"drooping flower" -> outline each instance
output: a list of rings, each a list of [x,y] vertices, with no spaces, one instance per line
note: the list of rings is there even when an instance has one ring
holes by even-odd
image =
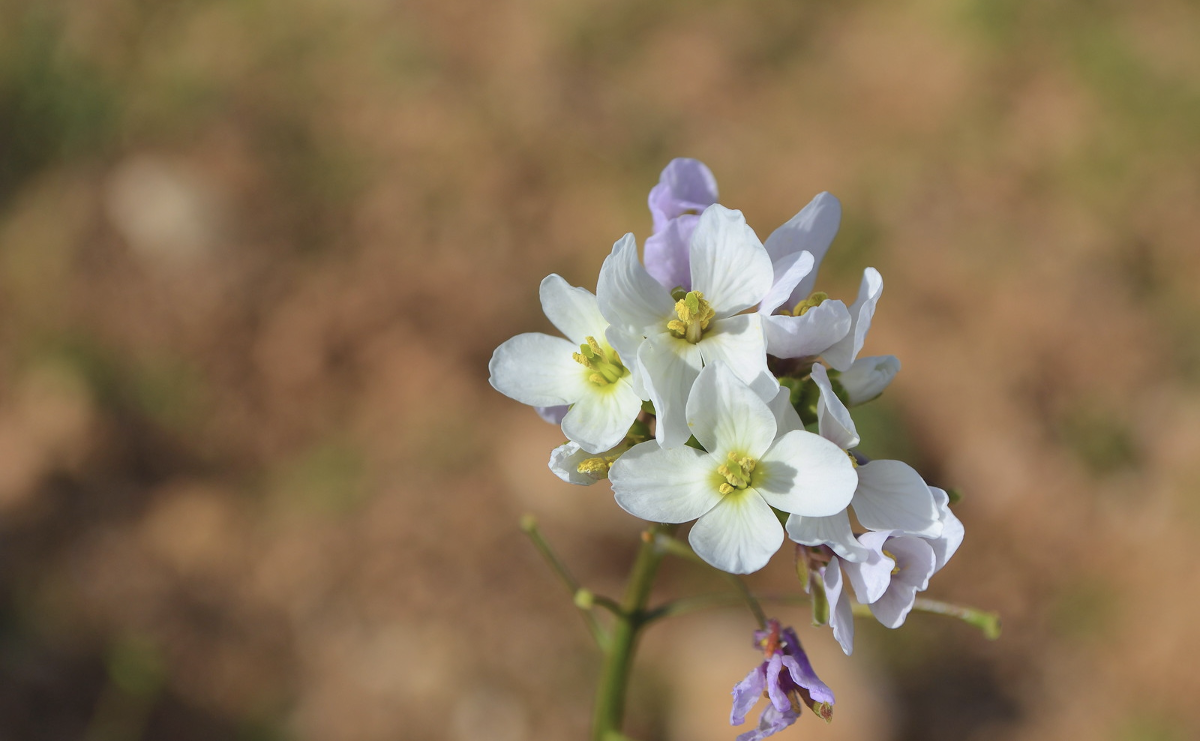
[[[611,325],[607,338],[623,358],[637,358],[634,382],[653,402],[657,416],[656,437],[668,449],[682,445],[690,435],[683,413],[691,387],[703,367],[719,359],[745,383],[769,383],[771,395],[777,386],[767,371],[765,345],[759,315],[739,313],[758,304],[771,286],[771,267],[767,253],[740,213],[715,204],[702,213],[689,247],[691,290],[675,298],[653,279],[638,260],[636,245],[630,234],[615,244],[601,271],[597,291],[600,310]]]
[[[792,627],[781,629],[778,621],[770,619],[765,630],[755,631],[755,646],[763,651],[766,659],[733,688],[733,702],[730,719],[732,726],[742,725],[749,711],[764,694],[770,702],[763,711],[755,728],[738,736],[737,741],[759,741],[793,724],[798,718],[804,704],[828,722],[832,719],[834,696],[829,687],[818,678]]]
[[[568,339],[537,333],[521,334],[499,345],[489,364],[491,386],[517,401],[537,407],[571,407],[561,419],[563,433],[588,453],[606,452],[622,441],[639,412],[642,400],[634,389],[629,370],[606,338],[607,323],[598,309],[596,297],[584,289],[570,286],[561,276],[553,274],[542,281],[540,293],[543,310],[550,320]]]
[[[772,509],[819,518],[843,511],[853,492],[856,479],[851,461],[839,447],[815,434],[796,429],[781,434],[772,408],[719,361],[705,367],[694,384],[685,410],[689,429],[705,450],[689,447],[663,448],[653,441],[634,446],[614,463],[608,474],[619,506],[635,516],[654,522],[681,523],[696,519],[688,539],[698,556],[714,566],[730,573],[750,573],[763,567],[783,542],[783,531]]]
[[[846,371],[842,372],[838,379],[847,394],[849,405],[856,406],[865,403],[879,396],[891,382],[900,369],[900,361],[894,356],[886,355],[857,358]]]
[[[861,524],[870,530],[896,531],[927,538],[938,538],[942,532],[942,515],[931,489],[914,469],[901,461],[876,460],[856,465],[857,483],[855,493],[849,506]],[[814,518],[801,515],[789,517],[786,527],[791,540],[808,546],[827,545],[842,559],[853,562],[865,561],[868,554],[851,530],[848,510],[823,518]],[[847,451],[857,446],[860,439],[849,411],[833,391],[826,369],[820,365],[814,365],[810,374],[820,391],[817,407],[818,431],[821,436]]]
[[[653,220],[653,233],[645,242],[645,265],[648,273],[669,290],[680,286],[686,291],[691,289],[689,245],[701,213],[718,200],[717,184],[709,168],[696,159],[677,158],[669,163],[661,173],[659,182],[650,192],[648,201]]]

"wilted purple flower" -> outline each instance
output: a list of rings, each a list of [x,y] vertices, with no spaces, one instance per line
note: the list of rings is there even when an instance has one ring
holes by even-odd
[[[759,741],[791,725],[799,718],[802,702],[828,722],[832,719],[834,694],[816,675],[793,629],[781,629],[777,620],[768,620],[768,629],[755,632],[755,645],[763,650],[766,659],[749,673],[733,690],[733,703],[730,720],[733,726],[744,724],[746,714],[755,704],[760,696],[766,696],[770,702],[761,714],[757,727],[738,736],[737,741]]]
[[[700,161],[687,158],[676,158],[669,163],[660,175],[660,182],[649,192],[649,206],[653,219],[653,233],[645,242],[645,266],[648,273],[669,290],[681,285],[686,291],[691,289],[689,246],[701,212],[718,201],[717,184],[710,170]]]

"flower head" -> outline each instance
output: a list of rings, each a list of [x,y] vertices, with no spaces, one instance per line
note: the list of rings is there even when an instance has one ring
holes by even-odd
[[[829,687],[817,677],[793,629],[789,628],[781,629],[779,622],[771,618],[766,629],[755,632],[755,645],[764,652],[764,661],[750,672],[733,690],[733,703],[730,720],[734,726],[743,724],[747,713],[762,695],[770,701],[761,715],[757,727],[738,736],[737,741],[758,741],[789,726],[798,719],[802,705],[806,705],[828,722],[832,719],[834,696]]]

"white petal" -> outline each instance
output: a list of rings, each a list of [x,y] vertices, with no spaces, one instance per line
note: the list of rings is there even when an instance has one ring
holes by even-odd
[[[828,192],[822,192],[791,219],[773,232],[766,241],[765,247],[774,262],[784,255],[806,250],[813,255],[815,265],[807,277],[795,288],[792,304],[802,300],[808,296],[814,288],[819,267],[840,225],[841,206],[837,199]]]
[[[642,379],[642,372],[637,360],[637,352],[644,338],[639,332],[635,334],[610,325],[606,331],[606,338],[608,343],[618,354],[622,362],[631,373],[627,378],[636,394],[643,399],[648,399]]]
[[[710,564],[726,572],[737,574],[751,573],[762,568],[779,548],[784,538],[783,530],[769,505],[750,489],[724,496],[719,504],[699,519],[692,528],[689,541],[697,555]]]
[[[838,379],[847,392],[851,406],[859,405],[878,397],[891,382],[900,369],[900,361],[893,355],[858,358]]]
[[[741,380],[758,388],[763,374],[769,375],[766,359],[765,344],[761,326],[761,316],[757,314],[745,314],[713,321],[696,347],[700,349],[702,360],[706,364],[721,360]]]
[[[588,383],[590,388],[571,408],[562,422],[562,430],[566,436],[589,452],[596,453],[607,451],[622,441],[641,409],[641,401],[628,382],[621,380],[603,387]]]
[[[570,340],[577,345],[586,344],[586,337],[591,336],[602,342],[608,323],[600,313],[596,297],[585,289],[571,286],[566,280],[556,274],[551,274],[542,281],[539,292],[543,311],[552,323]]]
[[[574,403],[585,393],[588,385],[587,369],[573,360],[573,353],[579,349],[568,340],[540,333],[526,333],[514,337],[500,345],[495,351],[489,364],[490,384],[503,394],[523,403],[540,407],[547,407]]]
[[[688,426],[701,445],[719,461],[724,461],[729,453],[734,452],[757,460],[775,440],[777,427],[774,416],[765,402],[750,388],[733,374],[724,363],[718,361],[705,367],[693,384],[686,407]]]
[[[834,637],[838,641],[846,655],[852,655],[854,628],[852,610],[849,594],[846,590],[838,558],[834,557],[823,572],[823,581],[830,608],[830,623]]]
[[[867,549],[868,557],[862,561],[846,565],[845,570],[860,602],[866,604],[875,602],[885,593],[891,582],[892,571],[897,562],[883,554],[883,546],[890,533],[871,533],[860,535],[860,542]]]
[[[811,376],[820,391],[817,406],[818,428],[821,436],[835,443],[845,450],[856,447],[860,441],[853,421],[846,407],[833,391],[826,369],[822,365],[817,364],[812,366]]]
[[[862,525],[873,530],[899,530],[922,537],[938,537],[941,533],[940,514],[931,491],[917,472],[905,463],[891,460],[874,460],[857,468],[859,483],[852,502],[855,514]]]
[[[797,285],[813,270],[813,256],[805,250],[780,257],[773,262],[773,283],[770,289],[759,305],[759,311],[764,314],[772,314],[775,310],[788,301]]]
[[[701,355],[696,345],[664,333],[649,337],[638,349],[638,360],[646,393],[653,403],[657,417],[656,426],[656,438],[663,447],[673,448],[684,444],[691,435],[686,416],[686,404],[692,386],[702,367]]]
[[[791,389],[779,385],[774,397],[767,403],[776,420],[777,430],[777,437],[792,431],[805,429],[803,423],[791,402]]]
[[[882,277],[876,269],[869,267],[864,270],[857,299],[849,309],[852,322],[851,329],[844,338],[824,352],[823,356],[833,368],[843,372],[849,368],[864,345],[866,335],[869,329],[876,305],[883,289]]]
[[[704,452],[686,446],[670,449],[660,448],[656,442],[651,441],[634,446],[614,463],[609,474],[617,503],[626,511],[635,516],[652,522],[682,523],[697,518],[709,511],[721,501],[722,497],[714,484],[710,457]]]
[[[576,443],[568,442],[552,450],[548,466],[552,472],[565,482],[580,485],[592,485],[600,479],[578,472],[578,466],[584,461],[594,456],[583,449]]]
[[[753,485],[772,506],[783,511],[804,516],[821,517],[833,515],[845,509],[853,496],[857,479],[852,463],[846,453],[836,445],[815,434],[804,431],[794,431],[781,436],[762,457],[755,471]]]
[[[598,279],[597,296],[600,310],[605,319],[611,324],[636,334],[646,334],[647,328],[664,324],[674,317],[674,302],[667,291],[648,274],[638,259],[636,243],[631,233],[615,243],[612,252],[605,260]]]
[[[933,494],[939,511],[939,518],[942,524],[942,533],[938,538],[930,540],[929,544],[933,549],[936,561],[935,572],[940,571],[961,545],[965,532],[963,525],[950,509],[948,494],[942,489],[930,486],[930,490]]]
[[[693,290],[701,292],[720,318],[731,316],[760,303],[771,287],[773,280],[772,263],[765,250],[741,213],[716,204],[704,210],[692,238],[690,258]]]
[[[846,336],[851,326],[850,313],[842,302],[837,300],[827,300],[798,317],[783,315],[763,315],[763,321],[768,353],[778,358],[794,358],[820,355]]]
[[[859,542],[852,532],[847,510],[843,510],[836,514],[824,517],[808,517],[797,515],[790,515],[785,526],[789,538],[798,543],[810,546],[827,545],[840,557],[851,562],[866,561],[870,556],[870,551]]]

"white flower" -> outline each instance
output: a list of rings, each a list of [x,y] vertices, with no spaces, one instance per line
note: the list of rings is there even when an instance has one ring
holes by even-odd
[[[877,303],[882,293],[883,287],[882,277],[875,268],[869,267],[864,270],[858,295],[855,301],[849,308],[851,323],[850,329],[843,338],[821,353],[822,357],[834,368],[840,371],[848,370],[863,347]]]
[[[625,440],[615,447],[598,455],[586,451],[577,443],[569,441],[552,450],[548,466],[552,472],[565,482],[580,485],[591,485],[601,480],[607,479],[610,467],[627,448],[629,443]]]
[[[569,340],[538,333],[521,334],[505,342],[496,349],[489,364],[490,382],[498,391],[518,401],[537,407],[571,406],[561,422],[563,433],[587,452],[598,453],[611,449],[623,440],[641,407],[641,399],[631,383],[630,373],[605,337],[608,325],[598,309],[596,297],[585,289],[573,287],[558,275],[552,274],[542,281],[540,293],[543,310],[550,320]]]
[[[844,510],[852,495],[856,479],[850,459],[839,447],[803,429],[780,433],[773,410],[748,386],[740,380],[721,362],[707,365],[698,376],[686,406],[687,424],[705,450],[690,447],[662,448],[655,442],[639,443],[615,462],[609,474],[618,505],[633,515],[654,522],[682,523],[699,518],[688,537],[696,554],[715,567],[733,573],[750,573],[763,567],[783,542],[783,532],[772,508],[818,518]]]
[[[740,213],[715,204],[702,213],[690,244],[691,291],[676,300],[641,266],[632,234],[617,242],[602,268],[597,289],[600,310],[611,325],[607,338],[622,356],[631,359],[636,352],[635,388],[653,401],[657,417],[656,437],[663,446],[671,448],[682,445],[690,435],[683,413],[693,383],[704,366],[720,359],[742,382],[768,384],[772,395],[776,387],[767,370],[765,346],[759,315],[739,313],[758,304],[771,287],[772,273],[769,256]]]
[[[857,487],[850,505],[860,523],[870,530],[896,531],[927,538],[936,538],[942,535],[942,516],[934,494],[918,473],[904,462],[887,460],[876,460],[857,466]],[[795,515],[788,519],[786,526],[791,539],[806,546],[827,545],[839,556],[848,561],[862,562],[868,555],[851,531],[848,511],[842,511],[824,518]],[[860,440],[847,408],[834,393],[825,368],[815,364],[812,368],[812,378],[821,391],[817,406],[818,428],[820,435],[846,451],[857,446]]]
[[[835,638],[848,656],[852,653],[854,629],[850,602],[843,575],[849,579],[859,602],[868,605],[875,618],[886,627],[894,629],[902,625],[914,605],[917,593],[926,589],[930,578],[938,569],[935,552],[929,541],[896,531],[868,532],[860,536],[861,545],[870,552],[868,558],[858,563],[842,562],[835,556],[822,573],[830,608],[830,622]]]

